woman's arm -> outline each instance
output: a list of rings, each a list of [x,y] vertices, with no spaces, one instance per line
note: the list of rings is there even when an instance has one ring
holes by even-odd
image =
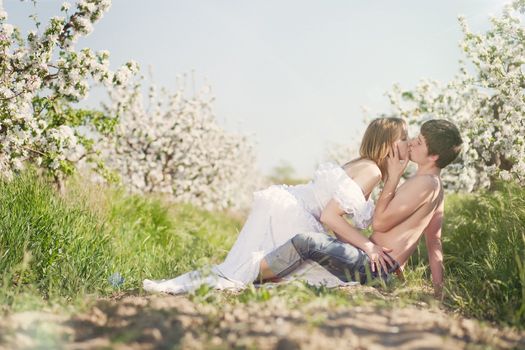
[[[385,270],[387,269],[387,264],[391,266],[393,265],[393,261],[385,254],[391,251],[391,249],[380,247],[373,243],[358,230],[349,223],[344,217],[345,213],[340,207],[338,202],[332,198],[322,212],[320,220],[326,227],[333,231],[337,238],[342,241],[350,244],[364,251],[370,257],[372,271],[376,271],[376,266]]]

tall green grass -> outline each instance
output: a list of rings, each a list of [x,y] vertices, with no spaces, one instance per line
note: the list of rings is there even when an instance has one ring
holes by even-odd
[[[500,183],[492,191],[483,191],[473,194],[452,194],[446,196],[445,220],[442,232],[445,272],[446,304],[468,316],[523,328],[525,324],[525,189],[514,184]],[[425,245],[421,243],[410,262],[411,269],[419,269],[427,263]]]
[[[122,192],[113,192],[109,201],[109,209],[107,213],[107,222],[112,229],[111,240],[114,251],[114,272],[118,272],[126,278],[123,288],[135,288],[139,286],[144,278],[155,279],[174,277],[190,270],[222,261],[237,236],[239,228],[239,222],[224,213],[213,213],[200,210],[190,205],[168,205],[158,198],[135,195],[127,195]]]
[[[448,217],[444,227],[444,246],[448,289],[450,294],[451,304],[472,316],[522,327],[525,323],[525,189],[513,184],[501,184],[493,191],[470,195],[454,195],[448,197],[447,213]]]
[[[52,187],[39,180],[34,173],[29,172],[17,177],[13,181],[0,183],[0,280],[2,287],[0,298],[5,305],[13,302],[14,292],[33,287],[45,298],[54,295],[68,297],[80,293],[106,288],[105,277],[112,264],[111,245],[108,232],[101,220],[81,206],[73,203],[66,205],[56,194]]]
[[[9,181],[0,181],[0,302],[4,307],[17,308],[30,297],[38,296],[42,299],[57,298],[69,300],[91,293],[106,295],[118,289],[135,289],[139,287],[143,278],[171,277],[206,264],[218,262],[224,257],[237,234],[240,223],[223,213],[208,213],[187,205],[169,205],[160,198],[131,195],[121,191],[84,183],[81,178],[70,182],[65,196],[58,195],[53,187],[32,172],[26,172]],[[123,284],[110,284],[110,277],[117,273],[123,277]]]

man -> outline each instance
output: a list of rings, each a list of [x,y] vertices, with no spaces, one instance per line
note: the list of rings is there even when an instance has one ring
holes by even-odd
[[[409,158],[418,165],[417,173],[396,189],[409,160],[401,161],[397,147],[390,153],[388,161],[388,176],[376,205],[372,227],[374,231],[367,244],[374,245],[378,254],[367,255],[364,251],[347,243],[344,235],[338,234],[339,240],[323,233],[305,233],[299,234],[266,256],[261,263],[260,277],[264,280],[282,277],[292,271],[307,259],[316,261],[343,281],[356,280],[365,283],[370,273],[367,269],[368,265],[372,265],[372,277],[388,278],[388,275],[402,267],[416,248],[421,235],[425,235],[435,296],[441,297],[443,281],[443,258],[441,242],[441,231],[444,207],[443,189],[440,176],[441,170],[455,159],[459,153],[462,142],[459,132],[455,125],[445,120],[430,120],[423,124],[419,135],[409,142]],[[329,223],[330,218],[321,218],[325,223]]]

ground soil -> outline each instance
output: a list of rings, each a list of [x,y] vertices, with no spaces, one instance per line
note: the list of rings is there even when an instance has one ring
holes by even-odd
[[[0,349],[179,349],[228,349],[232,348],[261,349],[448,349],[525,348],[525,332],[495,326],[458,316],[442,308],[424,303],[393,307],[373,305],[330,305],[322,298],[298,307],[291,308],[281,299],[272,297],[269,301],[217,305],[192,301],[188,296],[119,294],[111,298],[98,299],[82,313],[70,315],[47,311],[20,312],[7,315],[0,322]]]

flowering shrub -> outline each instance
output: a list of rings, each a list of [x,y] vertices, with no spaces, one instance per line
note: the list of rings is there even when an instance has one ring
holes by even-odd
[[[62,5],[61,12],[65,15],[51,18],[48,24],[39,32],[40,25],[35,18],[36,30],[32,30],[24,37],[17,27],[7,22],[8,16],[0,3],[0,173],[9,176],[14,171],[22,168],[25,162],[30,162],[47,170],[59,180],[63,175],[71,173],[81,159],[96,160],[96,155],[93,149],[93,141],[86,129],[104,133],[110,132],[116,123],[116,115],[110,116],[99,112],[72,108],[74,104],[87,97],[91,82],[101,83],[108,87],[124,84],[129,76],[135,73],[138,68],[135,62],[129,62],[115,72],[109,70],[109,55],[107,51],[94,52],[88,48],[76,50],[75,45],[79,37],[88,35],[92,31],[94,23],[100,19],[110,6],[110,0],[82,0],[77,3],[73,12],[69,14],[70,6],[67,2]]]
[[[416,127],[429,118],[444,118],[452,121],[460,128],[464,142],[464,148],[460,161],[447,167],[444,172],[445,182],[449,189],[471,191],[475,189],[488,186],[498,177],[507,180],[514,180],[521,184],[525,184],[525,75],[525,32],[522,22],[522,15],[525,9],[525,0],[517,0],[504,7],[502,16],[491,18],[491,28],[483,34],[476,34],[470,31],[464,18],[458,18],[465,36],[461,46],[465,54],[466,63],[461,62],[460,70],[454,79],[447,84],[440,84],[434,81],[423,81],[413,89],[405,91],[395,85],[389,96],[394,115],[404,117]]]
[[[106,138],[107,164],[119,173],[124,184],[134,192],[157,192],[166,193],[176,200],[191,203],[209,210],[231,207],[238,209],[243,208],[250,204],[252,192],[257,184],[258,178],[255,168],[255,158],[251,147],[246,138],[226,132],[217,125],[212,110],[212,98],[210,90],[207,86],[190,98],[185,97],[183,88],[172,94],[164,90],[158,91],[154,86],[150,86],[146,108],[140,84],[126,84],[111,90],[111,104],[106,107],[109,115],[121,110],[121,122],[117,127],[116,134]]]

